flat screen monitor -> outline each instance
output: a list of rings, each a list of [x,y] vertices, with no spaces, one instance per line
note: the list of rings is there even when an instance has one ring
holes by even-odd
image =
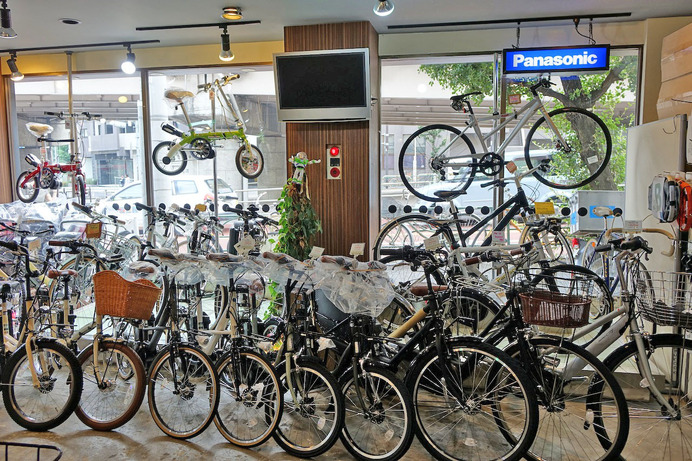
[[[366,47],[356,49],[325,50],[302,52],[289,52],[274,55],[274,62],[278,115],[279,121],[300,122],[363,120],[370,120],[370,94],[369,51]]]

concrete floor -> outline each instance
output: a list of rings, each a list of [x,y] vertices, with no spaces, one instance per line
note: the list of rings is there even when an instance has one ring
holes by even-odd
[[[299,459],[286,454],[272,439],[259,447],[252,449],[240,449],[227,442],[219,433],[213,423],[202,435],[188,441],[181,441],[170,438],[161,432],[151,419],[145,397],[143,405],[135,417],[123,427],[111,432],[99,432],[91,430],[73,415],[63,424],[52,431],[41,433],[27,431],[14,423],[4,410],[0,408],[0,441],[45,444],[58,446],[63,452],[61,460],[72,461],[99,460],[159,460],[163,461],[184,460],[210,460],[223,459],[245,461],[281,461]],[[339,440],[334,447],[316,460],[353,460]],[[415,439],[412,446],[403,460],[434,460]],[[23,450],[10,457],[5,461],[27,461],[36,459],[36,451]],[[47,452],[40,459],[50,461],[55,458]],[[0,460],[4,459],[4,450],[0,450]]]

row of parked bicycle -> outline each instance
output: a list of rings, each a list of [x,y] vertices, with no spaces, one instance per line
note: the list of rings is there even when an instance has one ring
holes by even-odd
[[[33,430],[47,430],[60,424],[75,410],[81,420],[98,431],[121,427],[137,412],[146,393],[153,420],[166,434],[178,438],[195,437],[213,422],[228,441],[243,447],[257,446],[271,437],[292,456],[309,457],[328,451],[339,437],[351,454],[360,459],[398,459],[406,453],[415,433],[424,447],[438,459],[634,459],[644,459],[649,448],[666,459],[690,459],[690,360],[692,348],[684,330],[692,326],[690,274],[647,271],[639,259],[652,251],[642,238],[613,238],[595,251],[610,254],[622,283],[617,306],[604,282],[587,269],[554,261],[539,242],[545,225],[530,226],[525,244],[468,248],[413,245],[379,250],[390,265],[328,256],[306,262],[248,247],[245,256],[209,252],[210,245],[192,245],[188,254],[180,254],[176,238],[158,240],[170,248],[159,248],[150,240],[132,252],[124,250],[126,243],[104,244],[118,235],[89,239],[53,235],[46,250],[34,254],[25,232],[15,226],[4,227],[15,238],[1,242],[6,280],[0,283],[3,306],[2,378],[5,407],[16,423]],[[194,210],[172,212],[139,205],[155,224],[174,226],[178,220],[198,220],[197,235],[213,235],[214,219]],[[263,297],[273,291],[281,315],[261,318]],[[404,282],[392,287],[386,275],[395,265],[411,272]],[[80,207],[97,224],[116,226],[116,220]],[[671,333],[651,332],[649,322],[673,328]],[[491,264],[496,275],[482,272]]]

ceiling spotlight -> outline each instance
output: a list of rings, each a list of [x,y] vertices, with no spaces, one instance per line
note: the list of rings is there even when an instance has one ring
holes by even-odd
[[[231,61],[234,59],[234,55],[230,49],[230,38],[225,27],[224,26],[223,32],[221,36],[221,43],[222,47],[221,51],[219,55],[219,59],[223,61]]]
[[[389,0],[379,0],[373,9],[374,13],[380,16],[386,16],[392,13],[394,8],[394,4]]]
[[[242,19],[242,15],[241,8],[239,7],[224,7],[223,10],[221,17],[228,20],[238,20]]]
[[[76,19],[72,18],[61,18],[59,21],[64,24],[67,25],[76,25],[81,24],[81,20]]]
[[[12,53],[7,61],[7,64],[11,72],[11,77],[10,75],[11,80],[16,82],[22,80],[24,76],[18,69],[16,62],[16,54]]]
[[[135,60],[135,54],[131,50],[131,46],[129,44],[125,45],[127,48],[127,53],[126,58],[121,65],[121,69],[124,73],[128,74],[132,74],[136,71]]]
[[[2,9],[0,9],[0,38],[15,38],[18,34],[11,28],[11,18],[10,11],[7,7],[7,3],[6,0],[2,0]]]

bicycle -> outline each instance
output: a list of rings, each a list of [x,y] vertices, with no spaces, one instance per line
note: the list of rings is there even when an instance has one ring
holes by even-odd
[[[486,324],[479,335],[485,345],[496,346],[503,345],[505,352],[519,361],[530,377],[541,412],[536,438],[524,456],[529,459],[551,459],[554,455],[558,459],[612,459],[618,456],[626,442],[629,426],[627,407],[621,388],[606,366],[587,350],[568,341],[564,337],[536,336],[528,324],[535,324],[561,328],[583,325],[588,321],[588,293],[594,278],[578,274],[563,273],[562,277],[549,269],[531,277],[524,283],[519,283],[505,293],[506,302],[492,320]],[[425,269],[428,293],[441,293],[454,294],[433,285],[433,273],[443,262],[434,262],[433,254],[424,250],[414,250],[415,257]],[[398,339],[427,316],[428,310],[419,311],[389,336]],[[424,383],[436,383],[437,394],[447,395],[444,391],[445,383],[440,381],[438,372],[431,370]],[[463,310],[457,311],[458,321],[467,323],[471,329],[477,330],[474,318]],[[510,256],[496,250],[482,255],[486,260],[499,262]],[[414,363],[409,372],[410,376],[420,376],[426,361],[422,358]],[[511,443],[516,438],[502,430],[503,438]],[[559,309],[549,314],[544,309],[549,306]],[[484,304],[480,302],[469,309],[479,308]],[[565,441],[571,435],[580,440]],[[419,416],[419,424],[426,424]],[[424,444],[432,443],[429,437]],[[413,390],[414,400],[418,393]]]
[[[29,203],[35,201],[38,196],[40,189],[57,189],[62,186],[57,176],[63,173],[69,174],[74,178],[73,189],[74,195],[81,205],[86,205],[86,180],[79,154],[72,154],[68,164],[52,163],[46,157],[46,143],[72,143],[75,139],[52,139],[45,137],[54,130],[50,125],[37,123],[27,123],[27,128],[37,139],[41,144],[41,159],[32,154],[28,154],[25,158],[26,162],[35,169],[20,174],[15,185],[17,196],[22,202]],[[72,114],[49,112],[45,112],[46,115],[55,116],[64,121],[65,116],[75,119],[83,116],[87,121],[102,116],[85,112],[79,114]]]
[[[469,118],[464,129],[460,130],[448,125],[436,124],[420,128],[405,141],[399,155],[398,167],[400,176],[406,188],[417,197],[430,202],[444,201],[445,196],[428,196],[421,192],[420,188],[455,175],[459,177],[458,186],[449,191],[461,193],[466,190],[479,170],[488,176],[497,175],[503,163],[502,154],[536,114],[542,114],[527,133],[524,151],[526,164],[530,170],[544,160],[566,162],[569,167],[540,169],[532,171],[537,180],[550,187],[558,189],[571,189],[581,187],[591,182],[603,172],[609,162],[612,150],[612,141],[608,128],[598,116],[581,108],[571,107],[560,108],[549,112],[539,97],[538,90],[551,85],[548,80],[543,79],[530,87],[532,98],[525,106],[511,114],[493,114],[483,118],[475,115],[469,97],[481,93],[475,92],[450,97],[453,110],[467,113]],[[487,144],[513,121],[518,121],[501,144],[492,152]],[[467,134],[469,130],[480,142],[482,152],[477,153],[473,143]],[[500,122],[486,133],[481,130],[481,124],[490,121]]]
[[[184,91],[168,90],[164,96],[176,102],[176,109],[180,107],[187,123],[187,132],[183,132],[166,122],[162,126],[163,131],[180,138],[176,141],[164,141],[156,145],[152,153],[153,163],[157,170],[166,175],[176,175],[181,173],[185,170],[188,160],[188,154],[199,160],[210,159],[216,155],[211,142],[229,139],[238,140],[241,144],[235,155],[235,163],[240,174],[246,178],[251,179],[257,178],[262,172],[264,167],[264,158],[258,147],[251,144],[246,135],[246,127],[233,93],[226,94],[222,88],[240,77],[237,73],[216,80],[212,83],[198,86],[202,91],[212,91],[218,99],[222,108],[229,111],[232,120],[229,125],[230,131],[199,132],[195,131],[184,104],[184,99],[195,96],[190,92]]]
[[[30,269],[29,249],[14,242],[0,242],[0,246],[16,254],[18,259],[24,260],[24,282],[26,295],[24,312],[22,314],[23,321],[17,338],[5,333],[5,326],[9,326],[6,304],[6,292],[12,288],[12,281],[0,281],[3,308],[2,323],[3,338],[0,344],[0,363],[2,370],[2,391],[5,410],[16,423],[29,430],[44,431],[57,427],[73,413],[79,402],[83,386],[82,371],[76,356],[67,348],[42,335],[34,319],[39,313],[31,291],[31,278],[34,274]]]
[[[223,211],[237,214],[240,219],[233,222],[230,230],[227,248],[227,252],[233,254],[239,254],[235,246],[245,238],[248,237],[254,240],[254,245],[253,250],[256,252],[262,251],[262,247],[267,243],[270,233],[270,226],[274,227],[278,227],[279,223],[271,218],[258,214],[259,208],[254,205],[250,205],[246,211],[240,207],[231,207],[227,204],[223,206]],[[263,211],[265,212],[269,211],[269,206],[264,204]]]

